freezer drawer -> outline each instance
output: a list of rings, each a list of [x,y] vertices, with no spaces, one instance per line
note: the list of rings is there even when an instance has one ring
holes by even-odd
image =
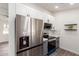
[[[16,55],[21,56],[43,56],[43,44],[41,44],[31,47],[27,48],[29,49],[25,49],[16,53],[18,54]]]
[[[31,54],[31,50],[27,50],[22,52],[17,54],[17,56],[30,56]]]
[[[31,56],[43,56],[43,46],[38,46],[40,47],[33,48],[31,51]]]
[[[27,51],[23,51],[25,52],[22,52],[16,55],[19,56],[27,56]]]

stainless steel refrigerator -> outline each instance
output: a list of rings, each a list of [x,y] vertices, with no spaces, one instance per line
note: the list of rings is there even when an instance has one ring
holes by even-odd
[[[42,56],[43,54],[43,31],[44,25],[43,20],[39,19],[33,18],[29,16],[16,15],[15,24],[16,40],[16,55],[21,56]]]

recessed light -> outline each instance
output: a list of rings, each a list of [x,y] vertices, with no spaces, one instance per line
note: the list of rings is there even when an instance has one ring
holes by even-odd
[[[55,6],[55,8],[59,8],[59,6]]]
[[[70,5],[74,5],[74,3],[70,3]]]

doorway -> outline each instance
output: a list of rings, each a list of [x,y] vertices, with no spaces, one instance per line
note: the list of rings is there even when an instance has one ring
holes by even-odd
[[[9,48],[8,46],[9,36],[8,35],[9,33],[8,28],[9,30],[8,19],[8,4],[6,3],[0,3],[0,56],[8,56],[8,52]]]

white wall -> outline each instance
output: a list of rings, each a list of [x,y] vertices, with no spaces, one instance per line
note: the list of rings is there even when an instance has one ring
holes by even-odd
[[[9,56],[15,56],[16,55],[15,48],[16,44],[15,46],[15,19],[16,13],[15,9],[16,11],[15,6],[16,6],[15,3],[9,3],[9,50],[10,48],[9,52]]]
[[[55,14],[55,26],[58,31],[60,31],[60,47],[64,49],[68,50],[75,53],[79,54],[79,9],[72,9],[74,10],[63,11]],[[64,29],[64,24],[77,24],[77,31],[66,31],[64,30],[65,28]]]

